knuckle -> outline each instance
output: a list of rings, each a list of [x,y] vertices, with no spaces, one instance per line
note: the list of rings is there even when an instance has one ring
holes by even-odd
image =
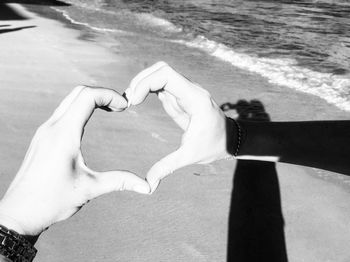
[[[91,93],[91,89],[93,88],[86,86],[81,86],[81,92],[80,93],[84,95],[85,94],[86,95]]]
[[[127,187],[126,185],[126,181],[124,180],[122,181],[121,181],[119,185],[116,186],[115,190],[121,191],[125,191]]]
[[[211,94],[205,89],[201,88],[202,95],[208,98],[211,98]]]
[[[93,93],[92,95],[93,89],[93,88],[87,86],[83,86],[83,88],[81,90],[79,95],[84,101],[88,100],[90,101],[93,97]]]
[[[212,106],[213,103],[212,100],[210,93],[207,90],[203,89],[200,92],[200,94],[197,99],[198,99],[197,101],[202,105],[206,107],[211,106]]]
[[[174,75],[175,71],[176,72],[172,67],[167,64],[163,65],[165,66],[160,67],[160,69],[158,70],[160,70],[162,74],[164,74],[168,76],[170,76]]]
[[[57,124],[56,122],[52,122],[48,120],[49,121],[46,121],[39,126],[36,131],[36,135],[43,136],[47,136],[52,133],[53,133],[53,130],[56,129]]]
[[[51,126],[47,123],[45,121],[45,123],[38,127],[32,140],[33,141],[35,141],[39,147],[42,147],[48,145],[54,141],[53,137],[53,134]]]
[[[44,123],[38,127],[38,129],[36,131],[35,136],[40,137],[44,135],[48,132],[48,123],[46,122]]]
[[[169,65],[165,62],[163,61],[159,61],[154,64],[155,67],[160,67],[167,66]]]

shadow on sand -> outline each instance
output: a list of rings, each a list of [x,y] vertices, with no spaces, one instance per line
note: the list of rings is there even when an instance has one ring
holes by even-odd
[[[27,18],[16,11],[16,10],[5,4],[1,3],[0,6],[0,21],[3,20],[26,20]]]
[[[233,188],[231,196],[231,204],[229,218],[227,257],[227,262],[261,262],[265,261],[274,262],[288,262],[287,255],[284,232],[284,221],[282,213],[279,185],[275,163],[249,160],[238,160],[233,177]],[[270,121],[270,117],[265,111],[263,104],[257,100],[248,101],[240,100],[236,104],[226,103],[220,106],[224,111],[237,110],[239,120],[260,121]]]
[[[13,3],[26,4],[41,5],[58,6],[69,6],[71,5],[63,1],[55,0],[4,0],[3,3]]]
[[[34,28],[37,26],[26,26],[22,27],[12,28],[0,29],[0,34],[12,32],[21,30],[30,28]]]
[[[48,1],[40,0],[5,0],[0,2],[0,21],[3,20],[24,20],[28,19],[28,18],[24,16],[15,10],[15,9],[8,5],[8,4],[13,3],[24,4],[37,5],[58,6],[70,6],[70,4],[61,1],[55,0],[46,0]]]
[[[70,5],[61,1],[51,0],[45,1],[41,0],[27,0],[19,1],[21,0],[14,1],[6,0],[1,2],[0,5],[0,21],[4,21],[25,20],[29,18],[19,12],[14,8],[7,4],[12,3],[42,5],[65,6],[69,6]],[[8,28],[11,24],[3,24],[5,25],[0,25],[0,34],[17,31],[30,28],[34,28],[36,26],[27,26],[12,28]]]

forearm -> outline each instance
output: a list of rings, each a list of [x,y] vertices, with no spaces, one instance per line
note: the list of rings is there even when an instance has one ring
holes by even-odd
[[[273,161],[277,161],[320,168],[332,171],[343,173],[350,174],[350,163],[349,159],[350,153],[350,121],[321,121],[299,122],[259,122],[239,121],[242,131],[242,139],[237,159],[249,159]]]

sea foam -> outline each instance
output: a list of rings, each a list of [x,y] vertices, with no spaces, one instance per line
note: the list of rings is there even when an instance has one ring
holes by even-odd
[[[208,39],[202,36],[198,36],[193,41],[177,40],[172,41],[191,47],[200,49],[211,55],[229,63],[236,67],[255,73],[267,78],[271,84],[272,83],[292,88],[299,91],[317,96],[345,111],[350,111],[350,103],[349,99],[350,89],[350,79],[345,77],[328,73],[322,73],[298,66],[297,61],[290,59],[266,58],[257,57],[242,53],[236,52],[227,46]]]
[[[182,28],[175,25],[169,21],[165,19],[157,17],[151,14],[147,13],[133,13],[139,18],[141,22],[145,23],[150,26],[157,27],[169,32],[177,33],[182,31]]]
[[[116,29],[105,28],[93,26],[88,23],[82,22],[80,22],[74,19],[70,16],[69,15],[65,10],[62,10],[58,8],[53,7],[51,8],[58,12],[62,14],[62,16],[70,22],[70,23],[87,27],[93,30],[101,32],[106,32],[121,33],[125,33],[125,31]]]
[[[192,40],[170,40],[190,47],[200,49],[217,58],[227,62],[234,66],[260,75],[267,78],[269,82],[294,89],[299,91],[317,96],[345,111],[350,111],[350,79],[345,76],[319,72],[299,66],[296,60],[284,58],[267,58],[254,56],[246,53],[237,52],[225,45],[208,39],[203,36],[198,36]],[[178,33],[184,31],[179,27],[165,19],[154,16],[154,14],[129,12],[124,10],[123,13],[129,19],[133,19],[139,24],[158,29],[165,32],[174,33]],[[73,24],[84,26],[96,31],[103,32],[131,34],[131,31],[125,31],[113,28],[106,28],[94,26],[88,23],[78,21],[72,18],[66,11],[52,7]],[[101,9],[84,4],[80,4],[82,8],[105,13],[111,15],[116,15],[115,11]]]

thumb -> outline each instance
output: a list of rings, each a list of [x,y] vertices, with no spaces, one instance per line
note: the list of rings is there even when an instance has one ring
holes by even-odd
[[[101,195],[115,191],[123,191],[125,190],[132,191],[143,194],[150,194],[150,189],[149,184],[144,180],[132,173],[128,171],[110,171],[106,172],[94,172],[95,182],[92,187],[91,191],[93,199]]]
[[[159,185],[161,179],[162,179],[176,170],[183,167],[194,163],[195,162],[193,158],[183,148],[179,148],[179,149],[168,155],[162,159],[152,166],[150,170],[148,171],[146,180],[149,184],[151,189],[150,193],[153,193]]]

